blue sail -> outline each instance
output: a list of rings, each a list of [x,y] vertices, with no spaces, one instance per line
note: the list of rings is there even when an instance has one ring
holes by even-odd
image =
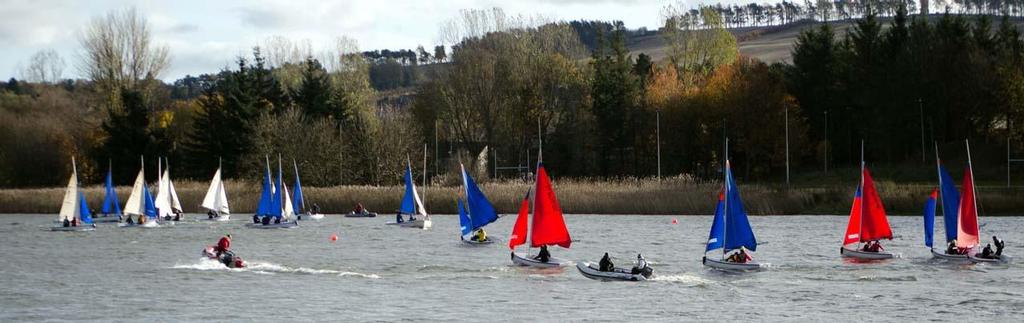
[[[416,207],[414,199],[414,188],[412,180],[411,170],[408,166],[404,176],[405,184],[405,192],[399,211],[404,214],[416,214]]]
[[[707,241],[706,252],[717,249],[722,248],[725,233],[724,226],[724,196],[722,192],[719,192],[718,200],[708,240]]]
[[[939,165],[939,172],[941,188],[940,187],[943,212],[944,226],[946,234],[946,241],[948,242],[957,239],[958,225],[958,215],[960,195],[952,178],[943,166]]]
[[[147,217],[153,219],[157,218],[157,210],[152,196],[149,191],[147,186],[143,184],[143,193],[145,208],[144,212]]]
[[[296,214],[300,214],[304,211],[302,207],[304,203],[304,198],[303,193],[301,188],[301,184],[297,170],[296,169],[295,179],[292,203],[293,201],[293,209]]]
[[[927,247],[933,247],[934,224],[936,205],[936,197],[937,191],[933,191],[926,202],[924,212],[923,218],[924,224],[924,242]]]
[[[268,214],[277,218],[282,217],[284,193],[283,185],[282,187],[283,180],[280,167],[279,166],[275,187],[277,188],[274,192],[271,202],[270,209]]]
[[[106,215],[121,215],[122,213],[121,209],[119,205],[120,203],[115,189],[112,180],[112,173],[109,169],[105,181],[105,197],[102,206],[101,212]]]
[[[465,179],[465,186],[467,199],[466,204],[469,210],[470,218],[472,225],[471,229],[475,230],[487,225],[497,220],[498,215],[494,207],[480,190],[469,174],[463,170],[463,175]]]
[[[260,199],[257,206],[256,215],[263,216],[271,214],[272,199],[273,199],[271,191],[271,180],[270,173],[268,168],[265,174],[263,182],[263,186],[261,194]]]
[[[460,198],[457,202],[459,214],[460,223],[462,236],[464,237],[468,235],[472,232],[471,221],[467,213],[466,212],[461,199]]]
[[[83,224],[91,224],[93,223],[91,211],[89,208],[85,198],[84,197],[84,193],[80,192],[79,211],[79,218]]]
[[[724,245],[725,251],[733,250],[742,247],[752,251],[756,251],[757,243],[753,232],[742,204],[740,193],[731,172],[731,168],[727,162],[726,174],[727,182],[726,198],[725,199],[726,207],[724,219],[725,219],[725,240]]]

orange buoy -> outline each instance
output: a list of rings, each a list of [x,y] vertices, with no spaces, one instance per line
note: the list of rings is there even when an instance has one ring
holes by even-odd
[[[336,242],[338,239],[338,237],[336,233],[334,233],[330,236],[329,240],[332,242]]]
[[[673,218],[671,222],[673,224],[678,224],[678,220],[675,218]]]

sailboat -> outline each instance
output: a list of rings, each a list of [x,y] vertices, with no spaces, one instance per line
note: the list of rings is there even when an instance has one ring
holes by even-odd
[[[718,269],[729,270],[756,270],[768,266],[756,262],[748,258],[747,251],[756,251],[757,243],[742,203],[739,191],[731,171],[731,163],[726,156],[724,175],[724,189],[719,195],[718,202],[702,262],[706,266]],[[738,253],[733,257],[743,257],[741,261],[729,261],[726,256],[732,251]],[[707,253],[721,248],[722,257],[708,257]]]
[[[178,221],[182,220],[183,216],[182,208],[174,187],[173,183],[170,178],[169,167],[169,162],[161,171],[161,160],[158,158],[158,174],[160,174],[158,181],[158,192],[154,200],[158,213],[158,219],[165,221]]]
[[[466,201],[464,207],[460,199],[458,205],[460,213],[461,241],[471,244],[489,244],[495,241],[489,237],[485,237],[483,241],[477,241],[472,234],[478,230],[483,230],[483,227],[497,220],[499,216],[491,203],[482,192],[465,169],[464,165],[460,164]]]
[[[77,174],[77,167],[74,159],[72,157],[73,171],[70,177],[61,208],[58,215],[58,221],[56,226],[51,227],[51,231],[91,231],[95,229],[91,214],[83,194],[80,189]],[[63,225],[64,221],[68,221],[68,226]]]
[[[125,222],[121,223],[121,227],[144,227],[151,228],[160,226],[157,222],[157,210],[152,196],[145,182],[144,167],[144,161],[142,161],[142,165],[136,179],[129,197],[123,210],[125,217],[127,218]]]
[[[960,199],[957,222],[957,232],[956,247],[969,250],[970,260],[976,262],[1001,262],[1008,258],[1001,254],[1001,249],[987,256],[983,255],[980,251],[981,247],[980,238],[980,224],[978,218],[978,212],[975,185],[974,184],[973,170],[969,142],[965,140],[968,162],[963,181],[963,192]]]
[[[402,227],[429,229],[432,225],[430,217],[426,211],[421,200],[414,183],[411,172],[411,162],[406,164],[408,165],[404,175],[405,189],[405,193],[399,209],[397,217],[401,219],[403,215],[410,215],[410,219],[403,219],[403,221],[387,222],[388,225],[398,225]],[[415,217],[419,214],[418,218]]]
[[[927,200],[924,215],[924,239],[925,244],[930,250],[933,257],[948,260],[964,261],[968,260],[968,256],[959,252],[949,253],[948,250],[936,250],[933,245],[934,227],[935,214],[937,203],[937,199],[941,198],[942,202],[943,219],[947,244],[953,242],[957,239],[957,230],[959,203],[960,195],[951,177],[947,171],[942,165],[941,160],[938,158],[937,145],[936,143],[936,164],[939,182],[939,187],[932,192]]]
[[[871,176],[865,164],[863,156],[863,141],[862,144],[861,180],[855,195],[849,219],[848,225],[841,248],[841,256],[865,260],[876,260],[893,258],[893,254],[886,252],[880,249],[871,251],[857,247],[859,243],[866,243],[877,244],[880,239],[892,239],[892,234],[885,210]]]
[[[297,221],[289,221],[292,214],[290,202],[286,189],[283,184],[280,156],[279,158],[279,167],[276,182],[271,184],[269,164],[269,158],[267,161],[267,170],[265,174],[264,185],[264,190],[257,208],[256,216],[265,218],[262,223],[253,223],[247,224],[251,227],[265,229],[293,228],[299,226]]]
[[[509,242],[509,246],[512,251],[511,256],[512,262],[517,265],[541,268],[553,268],[567,265],[568,261],[550,256],[547,262],[540,261],[535,256],[521,257],[515,253],[515,247],[526,243],[529,237],[530,247],[539,248],[551,245],[557,245],[568,249],[572,241],[564,221],[563,215],[543,164],[539,162],[537,168],[531,229],[527,237],[527,222],[530,218],[529,209],[529,191],[521,206]]]
[[[301,183],[296,161],[293,158],[293,163],[295,174],[293,209],[295,213],[299,214],[299,220],[304,215],[313,220],[320,220],[324,218],[324,214],[318,212],[320,210],[309,210],[306,206],[304,195],[301,187]]]
[[[209,209],[208,220],[221,221],[230,221],[230,211],[225,189],[221,174],[222,168],[220,164],[212,179],[210,185],[201,205],[204,208]]]
[[[121,221],[122,213],[116,190],[114,187],[112,177],[112,165],[108,167],[108,172],[105,179],[105,196],[102,205],[101,211],[102,215],[93,219],[96,223],[117,222]]]

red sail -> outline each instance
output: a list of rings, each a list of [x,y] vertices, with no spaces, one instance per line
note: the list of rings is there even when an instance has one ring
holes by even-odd
[[[862,211],[862,198],[861,189],[859,186],[856,191],[851,210],[848,225],[844,239],[843,245],[854,244],[860,242],[861,219]]]
[[[979,245],[979,232],[978,219],[973,181],[973,170],[968,166],[963,182],[962,193],[959,207],[958,218],[958,232],[956,242],[957,247],[964,248],[972,248]]]
[[[564,221],[563,215],[545,169],[542,165],[538,165],[537,180],[535,194],[534,210],[531,237],[531,247],[539,247],[547,245],[557,245],[565,248],[569,248],[571,244],[571,239]]]
[[[886,239],[892,239],[892,234],[890,226],[888,222],[886,212],[867,168],[863,168],[863,211],[862,216],[860,240],[865,242]]]
[[[516,246],[522,245],[526,243],[527,224],[529,213],[529,193],[527,193],[526,198],[522,201],[514,227],[509,240],[509,248],[514,250]]]

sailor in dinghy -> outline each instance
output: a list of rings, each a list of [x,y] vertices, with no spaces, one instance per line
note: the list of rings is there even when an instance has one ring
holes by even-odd
[[[407,161],[407,168],[404,175],[405,189],[404,196],[399,209],[396,215],[396,221],[385,223],[388,225],[396,225],[407,228],[417,228],[425,230],[430,229],[432,225],[430,217],[426,211],[419,194],[416,189],[415,183],[412,179],[411,166],[411,162]],[[406,214],[410,217],[407,219],[402,216]],[[416,217],[417,213],[421,215],[420,219]]]
[[[221,173],[222,168],[219,162],[218,168],[213,177],[207,192],[202,202],[201,206],[207,209],[207,220],[212,221],[229,221],[231,214]]]
[[[924,241],[934,258],[950,261],[961,262],[969,261],[968,250],[956,247],[958,214],[960,194],[955,185],[952,178],[943,166],[938,155],[938,146],[936,142],[935,146],[936,154],[936,164],[939,182],[939,187],[932,192],[926,202],[924,214]],[[933,245],[934,227],[935,216],[938,198],[942,200],[941,207],[943,214],[945,234],[947,243],[944,251],[936,250]]]
[[[74,158],[72,158],[73,171],[70,177],[63,201],[58,216],[58,225],[51,227],[51,231],[92,231],[97,226],[93,223],[92,216],[84,197],[84,193],[80,189],[77,174],[77,167]]]
[[[724,172],[724,190],[720,192],[716,209],[705,250],[705,254],[702,258],[702,265],[721,270],[734,270],[743,271],[758,270],[768,267],[754,261],[748,252],[756,251],[757,242],[744,209],[738,188],[732,175],[730,162],[726,153]],[[721,259],[709,258],[707,253],[721,248],[722,254]],[[728,152],[728,140],[725,147]]]
[[[108,166],[108,171],[105,180],[105,185],[104,189],[105,193],[104,200],[102,204],[101,211],[102,216],[94,218],[94,222],[105,223],[114,223],[122,221],[122,212],[116,190],[115,190],[112,178],[112,164]]]
[[[893,236],[884,207],[863,157],[863,141],[862,143],[861,182],[855,194],[847,229],[841,249],[841,256],[861,260],[873,260],[892,259],[894,255],[884,250],[879,241],[883,239],[891,240]],[[864,243],[863,247],[855,247],[860,243]]]
[[[142,165],[134,183],[133,188],[129,197],[123,210],[126,218],[125,222],[120,224],[121,227],[130,227],[153,228],[161,227],[156,220],[158,215],[155,202],[145,181],[144,162],[140,157]],[[132,221],[133,217],[137,217],[137,221]]]
[[[464,166],[460,164],[461,172],[463,179],[464,192],[466,197],[465,208],[461,200],[458,201],[458,207],[460,215],[460,223],[462,232],[461,241],[471,244],[489,244],[494,242],[494,239],[488,237],[483,227],[498,220],[499,216],[493,206],[476,184],[472,177],[467,172]]]
[[[969,142],[965,139],[965,144],[967,152],[968,163],[963,182],[962,193],[959,205],[957,228],[957,236],[956,247],[970,250],[968,253],[971,261],[978,263],[984,263],[1007,262],[1009,258],[1002,254],[1004,243],[1000,240],[993,236],[993,239],[998,248],[998,252],[992,252],[990,244],[979,252],[980,242],[980,227],[973,171]]]
[[[296,215],[297,220],[302,220],[303,215],[309,219],[316,220],[321,220],[326,216],[321,213],[318,205],[309,210],[306,206],[305,196],[303,192],[299,175],[299,171],[297,167],[297,163],[293,158],[293,163],[295,174],[294,190],[293,194],[294,198],[292,201],[293,205],[292,209]]]

